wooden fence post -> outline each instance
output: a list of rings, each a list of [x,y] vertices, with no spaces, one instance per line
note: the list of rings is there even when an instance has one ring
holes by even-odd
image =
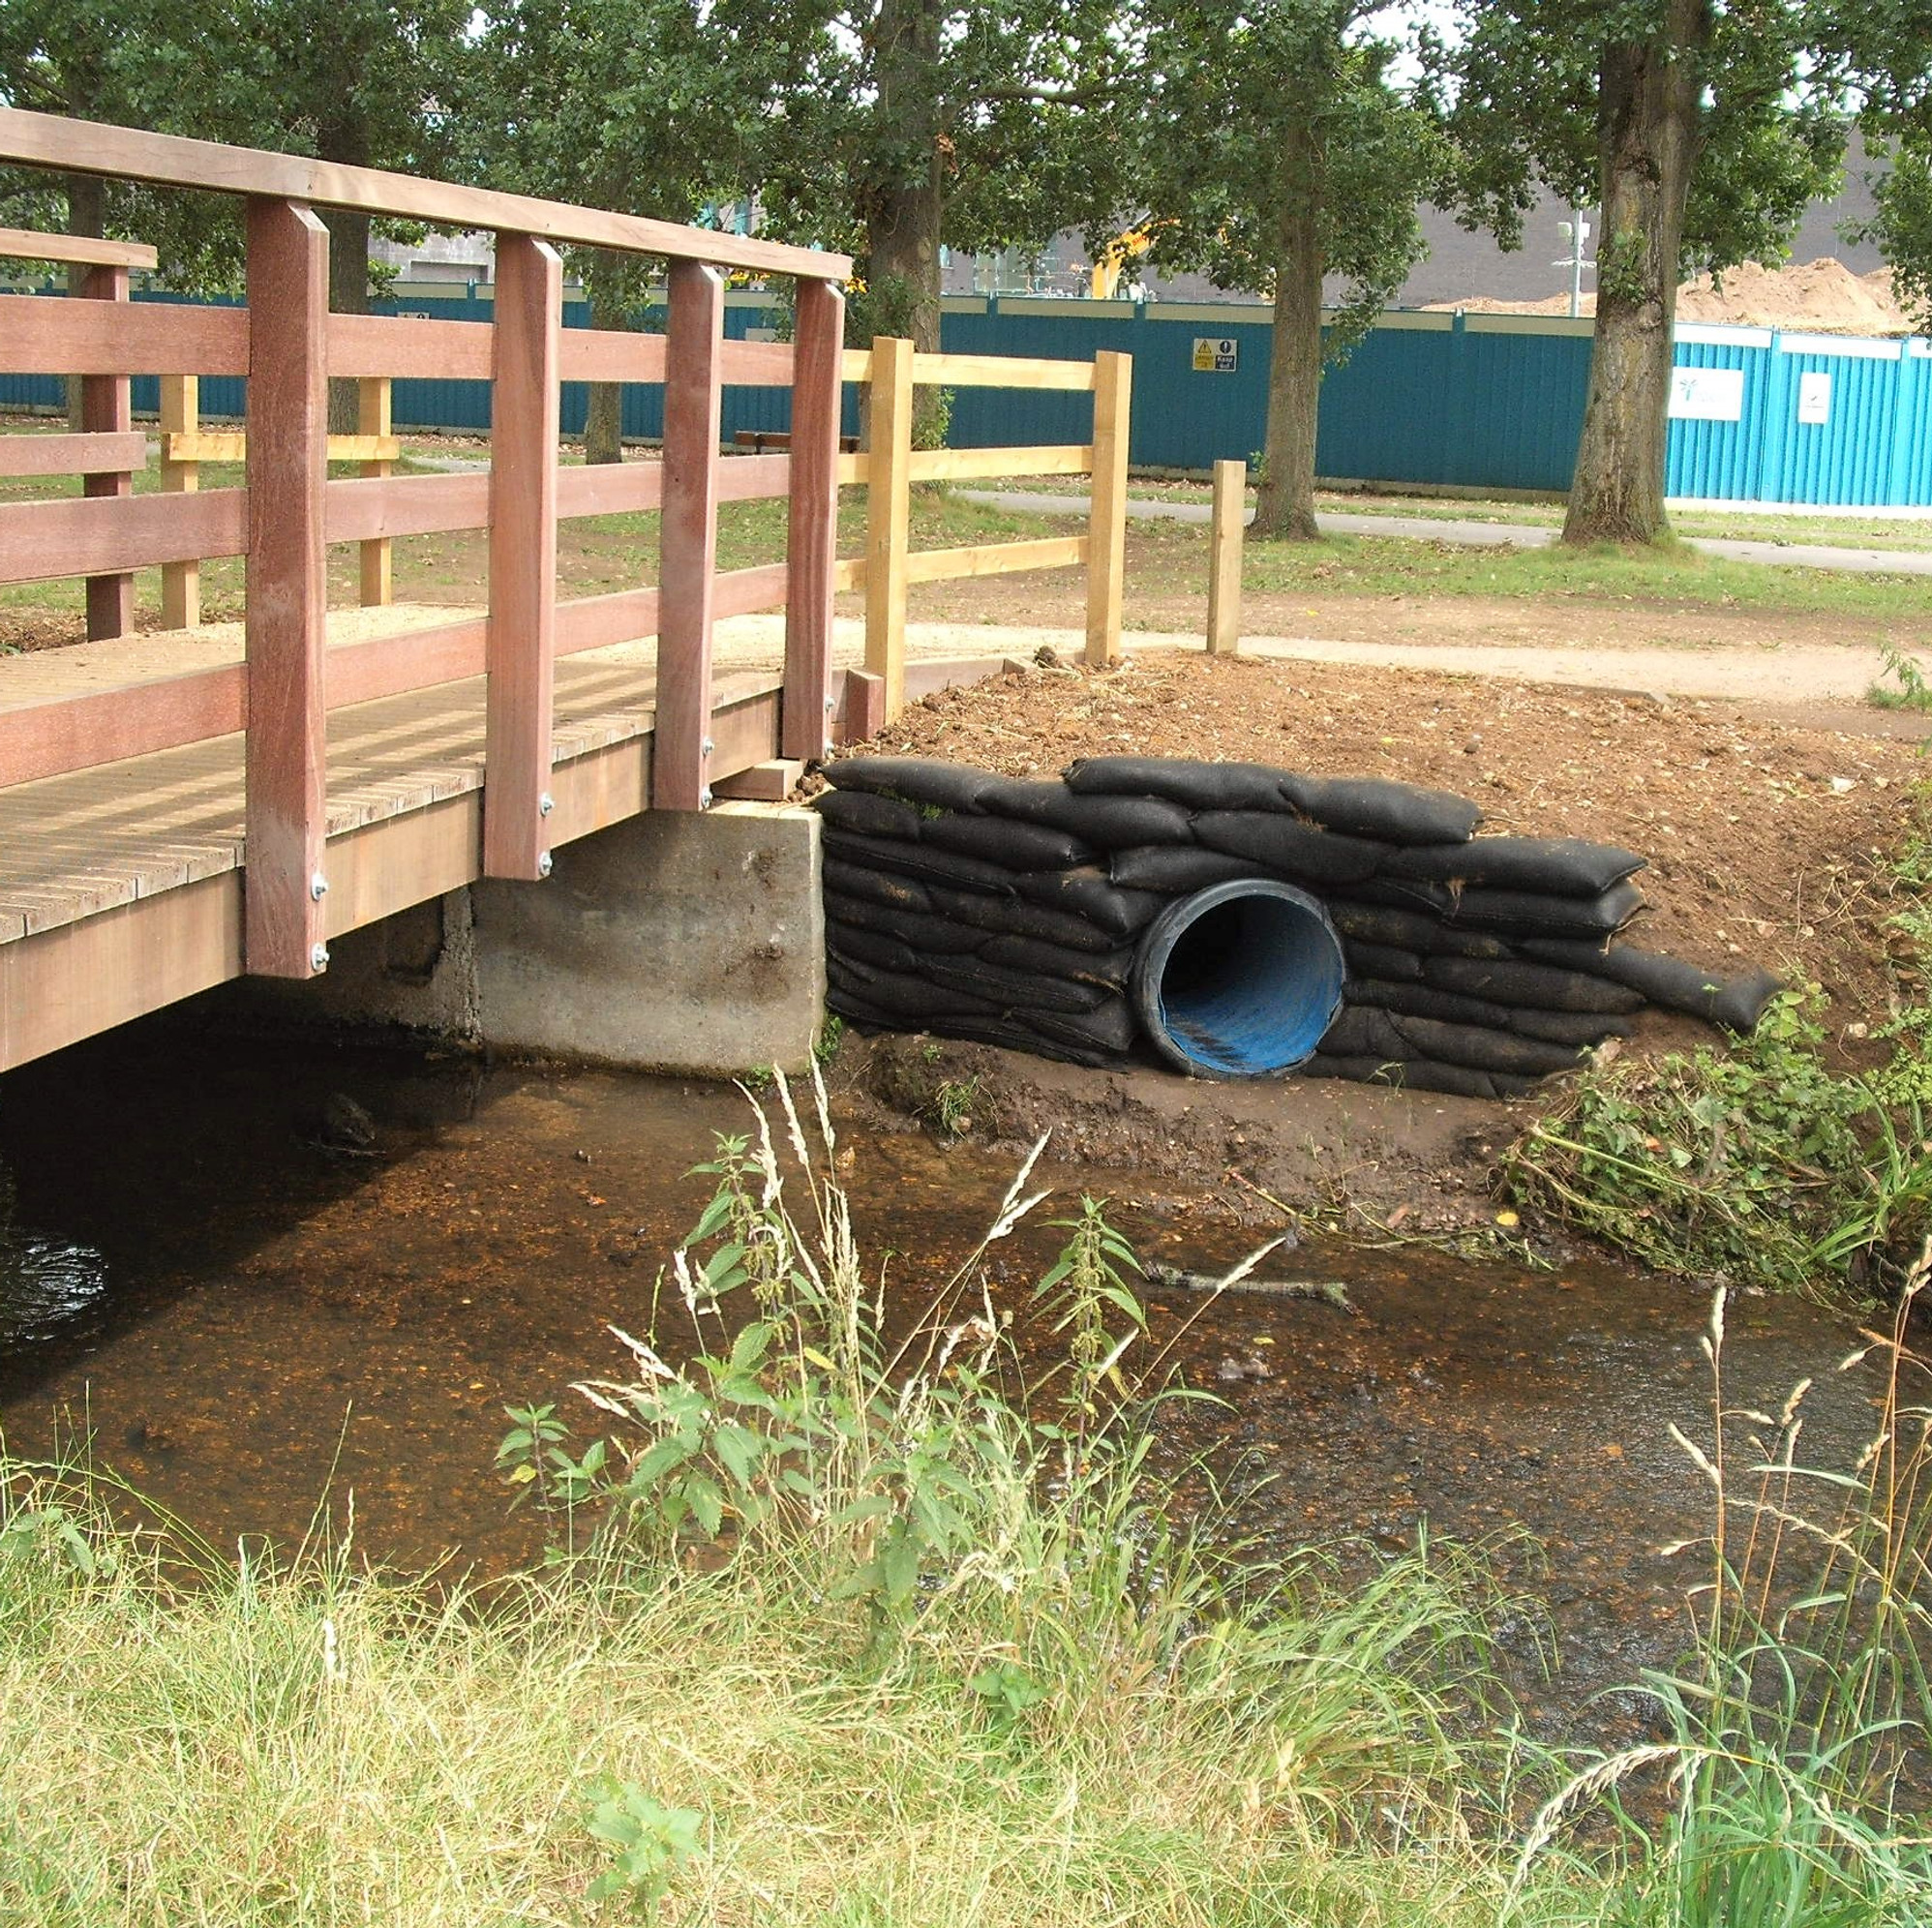
[[[247,653],[245,965],[251,973],[307,979],[327,967],[322,902],[326,834],[325,573],[327,229],[305,204],[255,197],[248,204]]]
[[[1124,547],[1131,410],[1132,355],[1115,351],[1097,352],[1094,367],[1093,466],[1091,479],[1086,664],[1099,668],[1117,660],[1121,652]]]
[[[392,545],[390,537],[366,538],[359,547],[361,607],[388,606],[393,602]],[[360,377],[357,382],[358,432],[361,436],[387,438],[392,435],[392,385],[388,377]],[[392,473],[393,466],[387,459],[365,462],[360,472],[366,477],[386,477]]]
[[[198,376],[176,375],[160,377],[159,429],[163,439],[159,480],[164,493],[196,493],[198,489],[198,462],[170,459],[168,437],[199,433]],[[162,627],[168,630],[195,627],[200,622],[199,561],[186,560],[162,565]]]
[[[86,634],[90,641],[133,633],[135,578],[131,572],[91,577],[86,580]],[[132,429],[131,379],[127,375],[96,375],[81,377],[81,430],[86,433],[127,433]],[[128,302],[131,276],[125,266],[96,265],[88,270],[83,286],[84,298]],[[88,497],[127,497],[134,492],[131,472],[88,473],[83,479],[83,495]]]
[[[694,261],[677,259],[670,265],[663,432],[663,472],[660,533],[658,662],[651,777],[651,808],[700,810],[709,804],[709,764],[711,751],[711,649],[714,611],[724,283],[717,270]]]
[[[872,377],[868,405],[868,525],[867,528],[865,670],[883,680],[885,721],[891,721],[903,708],[910,535],[910,466],[913,420],[913,342],[896,338],[876,338],[872,346]]]
[[[1246,463],[1239,460],[1223,460],[1214,464],[1206,648],[1211,653],[1238,653],[1241,631],[1242,568],[1246,509]]]
[[[548,876],[553,737],[561,264],[557,251],[533,236],[504,233],[498,238],[493,360],[489,556],[490,615],[488,626],[483,870],[488,877],[531,880]]]
[[[797,287],[790,452],[786,611],[786,657],[782,702],[780,755],[805,761],[823,756],[830,741],[830,697],[838,499],[837,469],[842,395],[844,294],[830,283],[802,279]]]

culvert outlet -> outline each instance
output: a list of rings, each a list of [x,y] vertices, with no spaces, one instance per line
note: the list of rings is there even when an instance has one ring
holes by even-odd
[[[1289,1071],[1313,1054],[1340,1007],[1344,969],[1341,944],[1320,903],[1303,891],[1268,879],[1227,881],[1173,902],[1148,927],[1136,955],[1131,986],[1134,1007],[1158,1051],[1176,1067],[1192,1075],[1230,1078],[1266,1076]]]

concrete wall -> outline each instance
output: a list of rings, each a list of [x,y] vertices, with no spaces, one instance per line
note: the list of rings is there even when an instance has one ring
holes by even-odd
[[[768,1065],[795,1070],[808,1064],[824,1012],[825,974],[818,817],[811,811],[753,803],[722,803],[701,815],[650,812],[557,849],[553,875],[543,883],[482,882],[333,941],[328,973],[308,984],[246,979],[220,993],[222,1021],[424,1036],[498,1052],[656,1070],[726,1075]]]

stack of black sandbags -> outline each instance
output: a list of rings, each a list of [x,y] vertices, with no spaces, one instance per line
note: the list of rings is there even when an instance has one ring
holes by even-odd
[[[1582,840],[1474,836],[1481,813],[1467,798],[1379,779],[1320,779],[1261,766],[1107,756],[1074,763],[1060,781],[1022,781],[930,759],[859,757],[829,764],[822,797],[830,1004],[846,1016],[880,1029],[921,1029],[1100,1066],[1128,1060],[1140,1033],[1127,991],[1138,936],[1169,901],[1226,881],[1271,877],[1319,898],[1342,939],[1347,968],[1343,1006],[1306,1071],[1482,1097],[1512,1096],[1629,1030],[1628,1016],[1651,1003],[1748,1031],[1779,984],[1762,971],[1733,983],[1615,941],[1644,905],[1632,877],[1646,861],[1637,854]]]

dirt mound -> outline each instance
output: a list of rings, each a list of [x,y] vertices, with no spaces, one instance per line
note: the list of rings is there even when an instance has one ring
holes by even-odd
[[[1804,330],[1872,337],[1911,334],[1913,320],[1895,295],[1889,269],[1882,268],[1860,277],[1834,258],[1823,257],[1771,269],[1752,261],[1725,272],[1718,286],[1708,275],[1684,283],[1678,291],[1678,319],[1693,322]],[[1533,302],[1516,302],[1483,297],[1431,304],[1435,309],[1489,313],[1567,315],[1567,294]],[[1583,315],[1594,315],[1594,293],[1582,296]]]

